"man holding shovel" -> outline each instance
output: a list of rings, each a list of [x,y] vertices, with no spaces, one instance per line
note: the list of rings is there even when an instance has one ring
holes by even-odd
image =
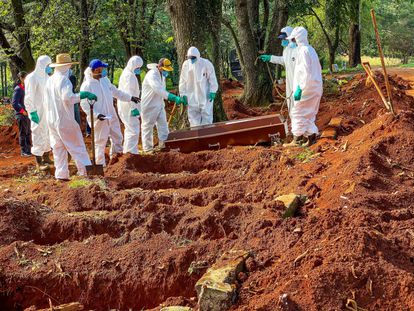
[[[92,100],[98,99],[95,94],[88,92],[80,92],[80,94],[74,94],[72,90],[72,85],[69,79],[69,70],[73,64],[78,64],[77,62],[73,62],[69,54],[59,54],[56,58],[56,62],[49,65],[50,67],[55,68],[54,73],[47,81],[45,91],[45,99],[47,110],[47,119],[50,136],[50,140],[54,158],[55,168],[55,178],[59,180],[69,180],[68,157],[68,151],[75,161],[79,175],[86,175],[86,166],[91,165],[91,161],[87,152],[80,128],[74,117],[74,104],[85,98]]]
[[[107,77],[107,64],[98,59],[95,59],[90,62],[89,66],[85,71],[85,79],[81,86],[81,90],[91,92],[97,95],[98,99],[94,104],[94,128],[96,164],[105,166],[105,147],[109,138],[111,143],[110,155],[124,152],[122,143],[123,139],[120,124],[113,102],[113,98],[117,98],[121,101],[119,104],[132,102],[136,103],[140,102],[139,98],[118,90],[110,81]],[[81,107],[87,115],[87,120],[92,129],[90,106],[87,100],[81,100]]]

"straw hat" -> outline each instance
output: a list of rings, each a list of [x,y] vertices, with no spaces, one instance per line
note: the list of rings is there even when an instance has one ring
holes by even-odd
[[[52,67],[56,67],[68,65],[75,64],[79,64],[79,62],[72,62],[71,56],[70,55],[66,53],[61,53],[63,54],[58,54],[56,57],[56,63],[52,63],[48,66]]]
[[[161,58],[158,64],[158,67],[165,71],[169,71],[169,72],[173,71],[172,64],[170,60],[166,58]]]

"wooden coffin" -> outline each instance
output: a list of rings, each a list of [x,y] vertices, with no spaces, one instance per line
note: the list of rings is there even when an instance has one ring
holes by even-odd
[[[287,124],[282,115],[268,115],[262,116],[216,123],[208,125],[193,127],[189,130],[171,132],[168,137],[168,140],[165,142],[166,148],[186,153],[197,151],[225,148],[230,145],[237,146],[255,145],[261,143],[269,143],[277,139],[282,139],[286,137],[287,129]]]

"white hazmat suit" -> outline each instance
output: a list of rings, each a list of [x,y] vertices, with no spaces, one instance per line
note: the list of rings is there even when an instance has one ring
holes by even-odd
[[[138,154],[138,146],[140,131],[140,120],[138,116],[133,116],[131,113],[133,109],[137,109],[141,112],[141,107],[140,103],[135,103],[131,101],[125,102],[120,101],[118,105],[118,110],[119,116],[125,126],[124,135],[123,153]],[[140,94],[140,89],[137,77],[134,72],[135,69],[142,67],[143,61],[141,57],[137,56],[134,56],[130,58],[126,67],[121,74],[119,82],[119,89],[122,91],[139,98]]]
[[[55,169],[55,177],[58,179],[69,179],[68,158],[68,151],[76,163],[79,175],[86,175],[86,170],[85,166],[92,164],[86,149],[80,128],[74,117],[74,104],[79,102],[80,98],[79,94],[74,94],[72,90],[73,88],[71,81],[69,79],[69,74],[70,64],[64,66],[56,67],[53,75],[48,80],[46,84],[45,95],[47,111],[47,119],[50,136],[51,146],[53,150]]]
[[[44,69],[51,63],[51,57],[44,55],[37,59],[35,70],[26,77],[25,82],[25,105],[29,114],[36,112],[39,118],[39,123],[37,123],[32,120],[31,124],[32,138],[32,147],[31,152],[36,156],[43,156],[43,154],[51,150],[49,132],[46,117],[46,112],[47,110],[44,96],[45,92],[46,83],[49,77]]]
[[[285,67],[286,77],[286,90],[287,104],[289,113],[291,112],[294,102],[293,94],[294,90],[293,85],[293,81],[295,65],[297,60],[297,48],[293,48],[290,44],[284,48],[283,52],[283,56],[272,56],[270,62],[274,64],[278,64]],[[281,31],[281,33],[286,33],[289,37],[294,29],[289,26],[285,26]]]
[[[180,94],[182,96],[187,96],[188,100],[188,116],[191,127],[200,125],[211,124],[213,123],[213,101],[209,99],[209,94],[218,92],[218,84],[213,64],[208,60],[200,57],[200,53],[198,49],[194,47],[190,47],[187,54],[188,57],[196,57],[197,59],[194,63],[189,59],[184,62],[181,71],[179,86]]]
[[[167,140],[169,132],[165,108],[164,100],[168,99],[169,92],[166,89],[166,82],[160,71],[156,68],[156,64],[151,64],[147,66],[149,70],[144,79],[142,86],[141,111],[142,125],[142,136],[143,148],[145,152],[153,150],[153,129],[156,125],[160,145]]]
[[[113,85],[107,77],[95,79],[93,77],[91,68],[88,67],[85,71],[85,79],[81,86],[81,91],[87,91],[95,94],[98,98],[94,105],[94,121],[95,143],[96,164],[105,166],[105,148],[109,138],[111,143],[110,155],[117,153],[122,153],[122,144],[123,138],[119,121],[113,102],[113,98],[116,98],[124,102],[129,102],[132,96],[119,90]],[[81,101],[81,106],[83,110],[87,115],[87,122],[91,127],[90,108],[87,98]],[[107,120],[99,120],[98,117],[99,114],[106,116]]]
[[[318,129],[315,123],[317,114],[319,109],[320,102],[323,92],[322,71],[318,56],[313,47],[309,45],[308,38],[308,34],[306,29],[302,27],[296,27],[288,38],[289,39],[295,38],[297,45],[298,43],[297,61],[294,72],[293,90],[295,91],[299,86],[302,91],[301,100],[295,101],[291,112],[292,132],[294,136],[299,137],[303,135],[308,136],[314,134],[318,134]]]

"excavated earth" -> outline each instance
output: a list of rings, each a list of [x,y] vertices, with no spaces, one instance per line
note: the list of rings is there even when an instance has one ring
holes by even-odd
[[[245,273],[239,275],[238,298],[231,310],[346,310],[347,299],[352,299],[359,307],[369,310],[414,310],[414,100],[403,92],[411,87],[408,81],[395,77],[391,80],[395,95],[396,117],[386,112],[378,95],[372,87],[365,86],[365,77],[357,75],[342,87],[338,94],[324,97],[318,119],[319,128],[324,129],[333,117],[343,117],[338,140],[322,139],[312,148],[254,147],[233,147],[222,150],[183,154],[172,152],[146,156],[124,156],[114,161],[106,170],[106,178],[60,184],[49,177],[39,177],[33,174],[33,164],[22,164],[25,170],[13,170],[14,178],[7,174],[7,167],[0,165],[0,310],[21,310],[30,306],[47,307],[49,298],[54,305],[75,301],[83,303],[87,309],[102,310],[114,309],[125,310],[159,309],[163,306],[180,305],[196,308],[197,302],[194,285],[207,269],[225,252],[232,249],[250,250],[254,256],[246,262]],[[284,204],[275,200],[277,196],[290,193],[305,195],[309,198],[296,217],[283,219]],[[227,113],[236,106],[227,104]],[[256,108],[253,113],[268,113]]]

